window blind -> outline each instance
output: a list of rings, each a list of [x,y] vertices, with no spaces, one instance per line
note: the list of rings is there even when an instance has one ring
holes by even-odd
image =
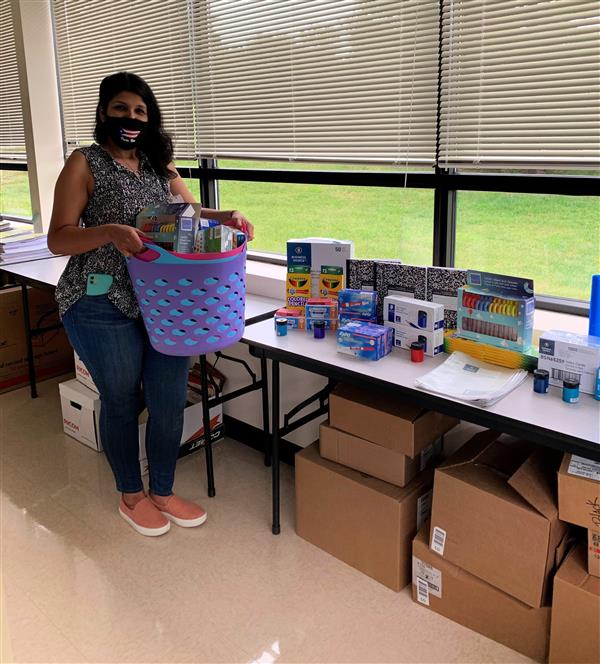
[[[439,157],[441,166],[502,167],[524,169],[553,168],[564,169],[600,167],[600,81],[598,73],[600,12],[598,1],[548,0],[444,0],[443,8],[442,78]]]
[[[362,162],[433,165],[435,157],[439,16],[438,1],[425,0],[302,0],[245,0],[207,0],[194,3],[193,21],[196,38],[195,60],[198,146],[202,156],[298,160]]]
[[[10,0],[0,0],[0,126],[0,160],[11,160],[26,161],[26,151],[19,79],[16,55],[13,21]]]
[[[139,75],[149,84],[156,96],[163,116],[163,125],[173,138],[176,158],[193,158],[196,154],[193,105],[193,68],[191,52],[194,45],[191,30],[190,0],[52,0],[59,71],[62,108],[67,154],[78,146],[92,143],[99,86],[104,77],[118,71],[128,71]]]

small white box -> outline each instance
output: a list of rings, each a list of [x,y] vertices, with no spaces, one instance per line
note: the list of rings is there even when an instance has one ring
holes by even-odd
[[[432,357],[444,351],[444,332],[443,328],[432,331],[423,330],[404,325],[392,323],[385,321],[384,326],[392,328],[394,332],[393,341],[393,347],[409,350],[411,343],[418,341],[425,343],[425,355]]]
[[[401,296],[389,295],[384,298],[384,321],[397,325],[401,325],[431,332],[444,328],[444,305],[442,304]]]
[[[63,428],[66,433],[97,452],[102,452],[103,448],[100,435],[99,422],[101,406],[99,395],[74,379],[59,384],[63,419]],[[202,413],[202,404],[198,403],[184,408],[184,423],[178,459],[202,447],[204,433]],[[213,443],[224,437],[223,415],[222,404],[210,408],[211,436]],[[148,470],[145,446],[145,436],[148,413],[146,409],[139,417],[139,457],[142,474],[146,474]]]
[[[59,384],[63,423],[63,428],[66,433],[97,452],[102,452],[102,447],[99,429],[100,399],[97,393],[84,386],[76,378]]]
[[[567,379],[580,381],[580,391],[589,394],[594,394],[596,370],[600,367],[600,337],[596,337],[555,330],[542,333],[539,343],[539,350],[538,369],[543,369],[549,372],[549,381],[551,385],[562,387],[563,380]]]
[[[75,368],[76,378],[84,385],[98,394],[99,392],[90,374],[85,365],[81,359],[75,351],[74,352]]]

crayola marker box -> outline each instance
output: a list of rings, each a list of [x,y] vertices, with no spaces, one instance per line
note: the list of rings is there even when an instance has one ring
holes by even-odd
[[[337,300],[338,294],[344,287],[344,268],[337,266],[327,266],[325,265],[321,267],[321,271],[319,287],[319,296],[325,298]]]
[[[286,308],[299,308],[304,309],[308,300],[311,296],[311,278],[310,271],[306,267],[301,265],[297,266],[292,266],[288,265],[286,284]]]

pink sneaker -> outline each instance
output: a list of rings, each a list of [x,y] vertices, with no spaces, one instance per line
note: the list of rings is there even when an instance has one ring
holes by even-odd
[[[149,498],[145,497],[138,502],[133,508],[129,508],[121,497],[119,508],[119,514],[139,533],[146,536],[159,536],[169,531],[170,527],[170,522],[155,506]]]
[[[194,527],[203,524],[207,518],[207,512],[199,505],[173,494],[167,498],[165,502],[159,502],[151,496],[149,497],[153,504],[161,513],[165,517],[177,525],[184,527]]]

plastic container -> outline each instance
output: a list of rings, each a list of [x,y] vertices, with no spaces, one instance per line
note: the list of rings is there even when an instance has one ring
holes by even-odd
[[[245,278],[246,242],[239,247],[226,253],[182,254],[173,253],[153,244],[145,243],[146,250],[127,259],[127,266],[152,347],[162,354],[180,356],[192,356],[218,351],[239,341],[243,335],[245,324]]]
[[[536,369],[533,373],[533,388],[534,392],[538,393],[543,394],[547,393],[549,389],[549,371],[542,369]]]
[[[576,403],[579,401],[580,385],[579,381],[575,380],[563,380],[563,386],[562,399],[567,403]]]

